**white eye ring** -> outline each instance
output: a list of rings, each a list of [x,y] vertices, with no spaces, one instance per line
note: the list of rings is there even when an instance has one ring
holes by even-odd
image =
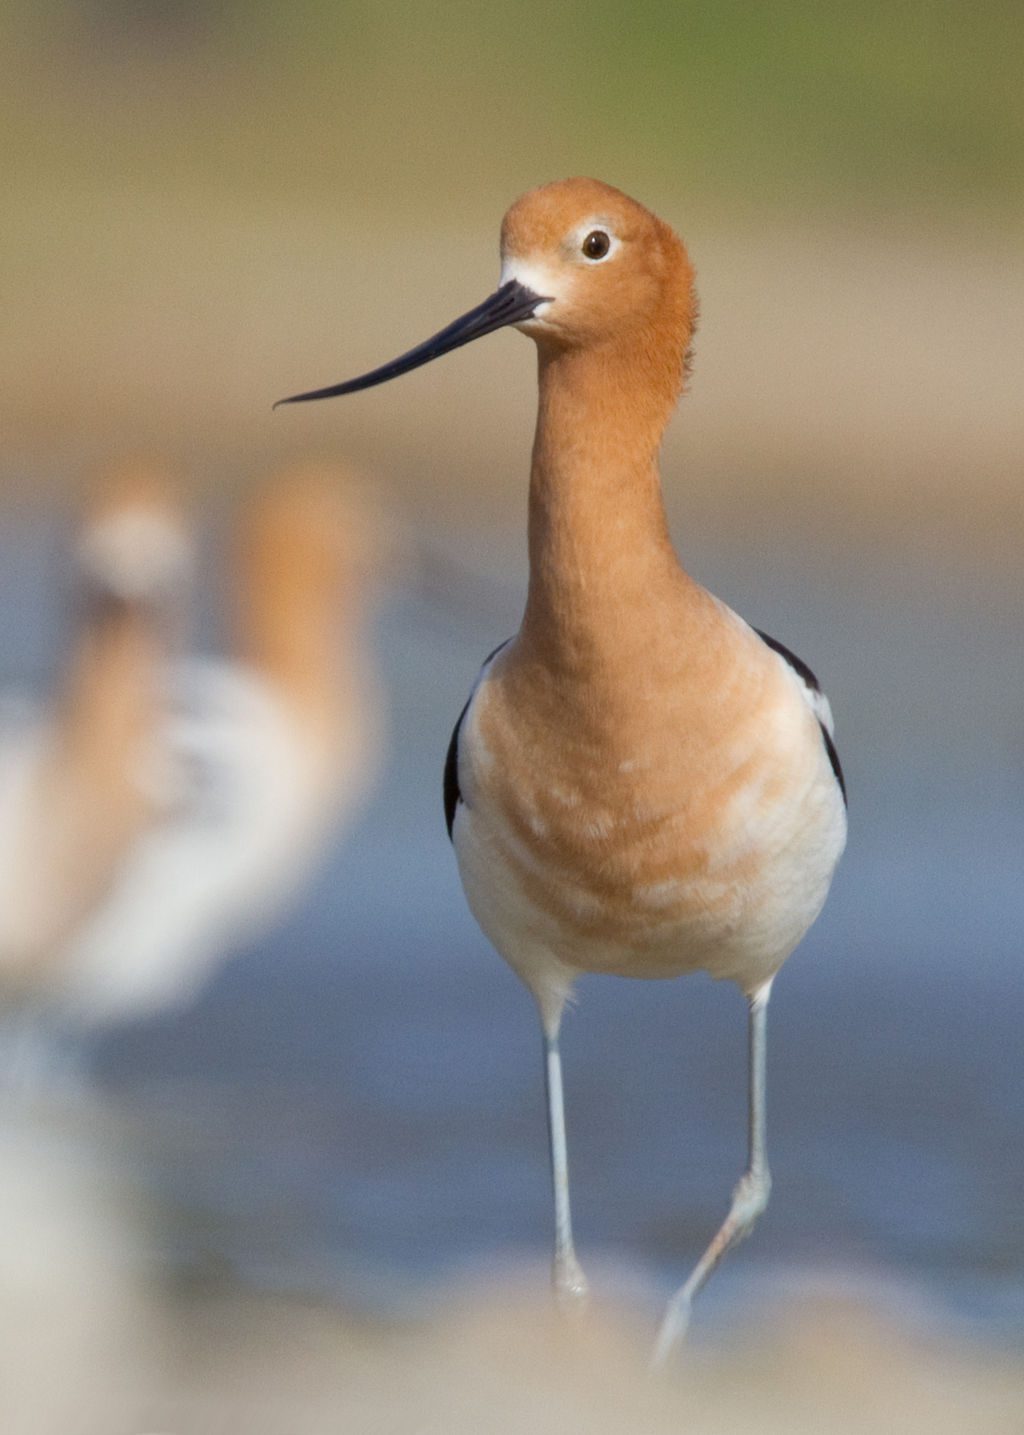
[[[614,255],[620,246],[620,241],[607,224],[595,219],[579,227],[574,237],[576,253],[589,265],[602,263]],[[587,245],[592,241],[596,241],[598,248],[603,240],[607,247],[595,253],[587,253]]]

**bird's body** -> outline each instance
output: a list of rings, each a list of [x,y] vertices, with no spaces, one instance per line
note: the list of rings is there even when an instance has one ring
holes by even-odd
[[[285,911],[308,881],[325,848],[359,804],[372,771],[372,739],[355,726],[341,732],[330,756],[314,744],[291,705],[260,672],[220,658],[180,661],[168,671],[167,707],[158,736],[166,779],[164,812],[136,839],[108,893],[76,931],[62,953],[59,982],[48,995],[49,1004],[73,1027],[103,1026],[188,1004],[227,957],[253,941]]]
[[[484,932],[534,993],[543,1023],[556,1215],[555,1288],[571,1299],[586,1289],[573,1249],[558,1037],[564,1005],[575,977],[589,971],[651,979],[701,970],[736,981],[750,1001],[750,1159],[725,1222],[668,1311],[659,1347],[663,1355],[685,1327],[690,1302],[726,1250],[748,1231],[769,1197],[764,1116],[766,1009],[772,978],[821,910],[846,835],[845,798],[826,704],[809,669],[779,644],[757,632],[685,573],[669,539],[657,466],[661,438],[684,384],[696,314],[692,267],[680,239],[661,220],[619,191],[593,180],[576,179],[543,186],[517,200],[502,221],[502,285],[491,298],[403,357],[357,380],[297,397],[324,398],[379,383],[507,323],[536,340],[539,360],[539,398],[529,497],[529,590],[520,632],[488,660],[453,736],[445,774],[446,809],[466,896]]]
[[[749,995],[771,978],[820,911],[845,834],[843,805],[817,720],[796,673],[732,612],[697,590],[690,599],[697,610],[701,634],[689,645],[680,639],[660,655],[643,638],[619,651],[615,667],[590,652],[596,671],[583,681],[572,663],[534,660],[522,638],[505,647],[486,667],[460,727],[457,770],[461,799],[452,835],[468,900],[484,932],[541,999],[565,997],[567,981],[581,971],[640,977],[670,977],[701,969],[736,981]],[[680,603],[679,630],[686,628],[685,600]]]

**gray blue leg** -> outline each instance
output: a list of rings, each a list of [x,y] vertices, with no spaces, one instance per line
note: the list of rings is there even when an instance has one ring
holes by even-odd
[[[553,1267],[553,1283],[557,1298],[566,1305],[579,1303],[587,1294],[587,1283],[576,1257],[573,1244],[569,1190],[569,1179],[561,1059],[559,1049],[559,1020],[544,1022],[545,1067],[550,1155],[555,1211],[555,1245]]]
[[[726,1253],[750,1233],[768,1202],[771,1186],[766,1144],[766,1022],[771,983],[767,982],[749,1001],[749,1152],[747,1169],[734,1190],[729,1213],[686,1281],[669,1302],[659,1332],[653,1358],[653,1365],[660,1366],[686,1335],[693,1301]]]

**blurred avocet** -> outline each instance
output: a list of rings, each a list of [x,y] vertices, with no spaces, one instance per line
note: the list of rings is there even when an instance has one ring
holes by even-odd
[[[68,986],[74,944],[91,915],[112,896],[132,847],[163,810],[165,799],[155,738],[164,726],[167,666],[179,648],[192,550],[189,536],[168,480],[155,469],[137,464],[114,471],[92,494],[79,529],[71,588],[73,624],[55,695],[47,708],[7,703],[0,746],[0,1007],[23,1037],[15,1063],[34,1050],[32,1014],[51,1013]]]
[[[89,521],[79,547],[88,595],[82,629],[61,700],[46,721],[24,729],[8,749],[0,777],[1,978],[6,1006],[40,1014],[48,1030],[80,1032],[189,1001],[218,962],[260,932],[301,889],[326,844],[354,814],[375,773],[380,709],[362,638],[370,537],[360,511],[346,497],[347,472],[325,464],[294,467],[264,488],[243,508],[231,568],[233,651],[229,658],[180,658],[173,649],[189,548],[180,525],[135,499]]]
[[[363,513],[346,496],[350,476],[338,466],[308,464],[282,473],[245,506],[235,543],[232,607],[235,646],[229,659],[194,659],[171,668],[162,756],[171,783],[164,815],[138,837],[107,899],[77,934],[67,956],[65,996],[79,1021],[100,1022],[153,1011],[190,1000],[215,965],[271,923],[308,881],[325,847],[354,816],[375,775],[381,708],[362,636],[371,543]]]

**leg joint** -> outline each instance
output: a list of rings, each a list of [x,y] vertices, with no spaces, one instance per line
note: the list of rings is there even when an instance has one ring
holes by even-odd
[[[734,1190],[733,1194],[731,1215],[737,1227],[736,1240],[750,1233],[757,1220],[767,1207],[769,1201],[772,1183],[770,1173],[766,1166],[758,1170],[748,1170],[741,1178]]]

